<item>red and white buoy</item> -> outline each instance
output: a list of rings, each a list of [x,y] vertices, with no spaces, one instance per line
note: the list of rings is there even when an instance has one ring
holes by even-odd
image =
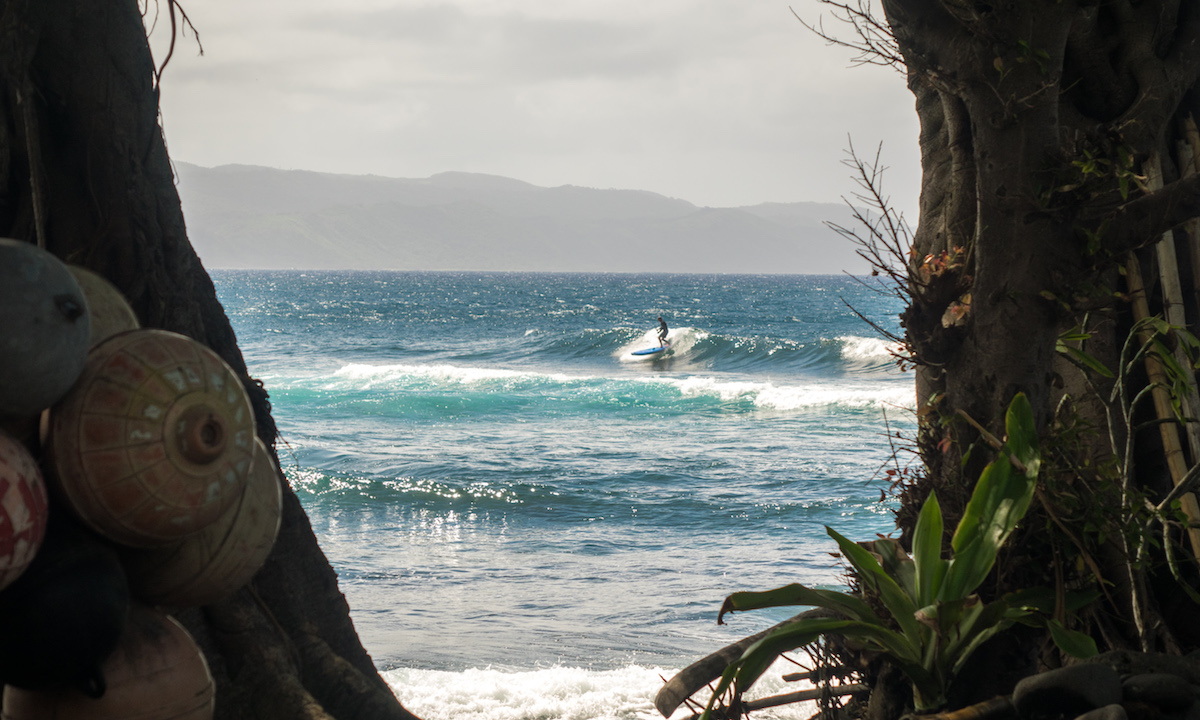
[[[21,575],[35,556],[42,543],[45,534],[48,510],[48,500],[42,476],[35,460],[25,447],[9,434],[0,431],[0,589],[6,587]]]

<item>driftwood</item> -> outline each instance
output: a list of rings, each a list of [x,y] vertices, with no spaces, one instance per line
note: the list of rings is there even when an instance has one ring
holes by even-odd
[[[870,688],[864,684],[848,684],[829,689],[819,688],[782,694],[743,702],[740,707],[743,713],[826,697],[840,697],[869,692]],[[967,718],[947,718],[944,720],[1001,720],[997,718]],[[695,713],[686,720],[696,720],[700,717],[700,713]]]
[[[675,675],[660,689],[655,699],[655,707],[665,717],[670,717],[681,704],[695,693],[718,678],[730,663],[738,659],[748,647],[775,630],[805,618],[829,616],[829,611],[818,609],[804,612],[767,629],[725,647],[688,666]]]
[[[957,710],[922,716],[922,720],[1006,720],[1018,714],[1009,696],[997,696],[997,697]]]

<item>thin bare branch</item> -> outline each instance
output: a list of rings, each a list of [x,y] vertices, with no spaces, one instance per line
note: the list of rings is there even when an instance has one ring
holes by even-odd
[[[189,28],[195,40],[200,54],[204,54],[198,31],[193,24],[185,11],[177,0],[167,0],[170,25],[170,39],[167,54],[155,72],[155,88],[160,86],[163,72],[174,54],[177,38],[181,32],[186,36]],[[157,24],[158,15],[156,2],[156,11],[154,24],[150,31],[151,33]],[[183,26],[181,31],[180,27],[181,22]]]
[[[788,8],[802,25],[829,44],[855,51],[857,55],[853,59],[851,64],[889,66],[903,73],[907,71],[897,42],[888,24],[873,12],[871,0],[857,0],[853,3],[834,0],[817,0],[831,9],[830,14],[840,22],[852,26],[858,39],[846,40],[833,34],[825,29],[823,18],[818,19],[815,24],[811,24],[799,16],[793,8]]]

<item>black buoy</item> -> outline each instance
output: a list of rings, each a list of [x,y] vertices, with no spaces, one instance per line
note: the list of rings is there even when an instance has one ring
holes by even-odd
[[[84,366],[89,346],[90,324],[89,308],[79,285],[65,265],[50,253],[29,243],[0,237],[0,420],[11,421],[36,416],[63,396],[77,379]]]
[[[0,594],[0,682],[26,689],[74,687],[96,698],[103,694],[105,686],[100,666],[116,647],[128,615],[130,598],[127,580],[116,550],[81,524],[52,501],[44,544],[26,571]]]

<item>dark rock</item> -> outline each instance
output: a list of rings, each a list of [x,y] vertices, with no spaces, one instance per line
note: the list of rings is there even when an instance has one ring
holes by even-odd
[[[1195,700],[1191,685],[1184,679],[1176,675],[1165,673],[1153,673],[1136,675],[1128,678],[1122,683],[1122,696],[1124,701],[1149,703],[1156,706],[1165,712],[1178,712],[1187,709]]]
[[[1124,707],[1119,704],[1111,704],[1088,712],[1078,716],[1075,720],[1128,720],[1128,716]]]
[[[1026,678],[1019,682],[1013,692],[1013,703],[1021,716],[1034,718],[1060,716],[1074,717],[1121,701],[1121,678],[1114,669],[1104,665],[1082,664],[1057,669]]]
[[[1200,720],[1200,701],[1192,703],[1181,716],[1182,716],[1183,720]]]
[[[1153,673],[1167,673],[1181,676],[1194,685],[1200,685],[1200,652],[1193,652],[1186,656],[1173,655],[1158,653],[1142,653],[1125,650],[1108,651],[1093,658],[1088,663],[1108,665],[1117,670],[1122,677]]]

